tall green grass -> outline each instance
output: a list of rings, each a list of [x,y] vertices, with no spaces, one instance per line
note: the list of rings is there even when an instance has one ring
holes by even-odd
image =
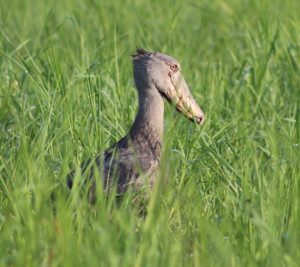
[[[34,1],[0,0],[0,266],[238,266],[300,266],[300,155],[299,148],[300,126],[300,5],[298,0],[276,1],[243,0],[161,1],[93,1]],[[164,153],[162,157],[162,176],[169,179],[165,185],[162,180],[148,201],[146,215],[141,216],[132,201],[135,196],[128,194],[118,206],[112,198],[106,198],[99,189],[97,205],[92,206],[75,190],[68,192],[65,179],[70,167],[78,168],[80,162],[102,151],[126,133],[134,118],[137,107],[130,56],[137,47],[161,51],[176,57],[181,63],[184,75],[195,97],[206,114],[206,124],[201,128],[191,123],[166,104]],[[50,199],[54,191],[55,201]]]

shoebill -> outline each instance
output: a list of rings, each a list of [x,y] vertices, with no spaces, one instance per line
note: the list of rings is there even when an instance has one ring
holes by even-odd
[[[95,183],[101,180],[103,189],[108,192],[115,187],[117,195],[125,192],[129,187],[133,187],[134,190],[138,190],[145,185],[152,187],[159,173],[160,159],[164,127],[164,100],[166,100],[174,105],[178,111],[185,115],[190,120],[198,124],[202,124],[204,120],[204,113],[194,99],[184,78],[181,72],[181,67],[178,61],[172,57],[162,53],[156,52],[149,52],[139,48],[133,56],[133,67],[134,79],[138,94],[138,110],[134,121],[127,135],[120,140],[105,151],[94,158],[82,164],[81,171],[83,176],[89,178],[90,184],[90,198],[93,200],[95,196]],[[68,186],[72,188],[75,175],[75,170],[68,175]]]

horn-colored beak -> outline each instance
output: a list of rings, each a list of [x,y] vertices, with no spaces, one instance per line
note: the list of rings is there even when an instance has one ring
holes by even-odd
[[[171,102],[175,104],[176,108],[176,110],[182,113],[188,118],[193,121],[199,124],[203,124],[204,120],[204,114],[203,112],[191,94],[191,93],[183,77],[181,77],[180,81],[173,87],[175,87],[175,91],[173,92],[168,96]]]

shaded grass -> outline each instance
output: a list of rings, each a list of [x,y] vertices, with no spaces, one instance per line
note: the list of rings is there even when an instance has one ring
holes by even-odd
[[[240,266],[297,266],[300,261],[299,244],[300,217],[299,212],[299,150],[300,40],[298,11],[300,7],[298,1],[230,1],[164,1],[124,1],[105,2],[101,1],[52,1],[47,4],[40,1],[0,1],[0,237],[0,265],[9,266]],[[168,53],[179,59],[186,79],[207,117],[205,126],[200,129],[166,106],[164,153],[162,163],[162,177],[168,177],[167,186],[161,181],[149,201],[146,216],[140,216],[132,202],[134,195],[127,194],[120,206],[112,198],[106,198],[99,188],[97,204],[91,207],[75,190],[69,193],[64,182],[71,165],[76,168],[81,161],[98,153],[125,134],[130,126],[135,114],[137,105],[131,70],[130,56],[136,46]],[[57,195],[54,203],[49,199],[53,191]]]

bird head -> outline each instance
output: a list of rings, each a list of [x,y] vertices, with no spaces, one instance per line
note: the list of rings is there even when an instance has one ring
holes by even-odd
[[[188,86],[181,72],[181,66],[177,60],[165,54],[156,52],[149,52],[142,49],[137,49],[136,54],[133,55],[134,75],[135,82],[138,89],[139,90],[158,90],[161,96],[171,103],[175,105],[177,111],[183,113],[187,118],[201,125],[204,121],[204,114],[192,95]]]

